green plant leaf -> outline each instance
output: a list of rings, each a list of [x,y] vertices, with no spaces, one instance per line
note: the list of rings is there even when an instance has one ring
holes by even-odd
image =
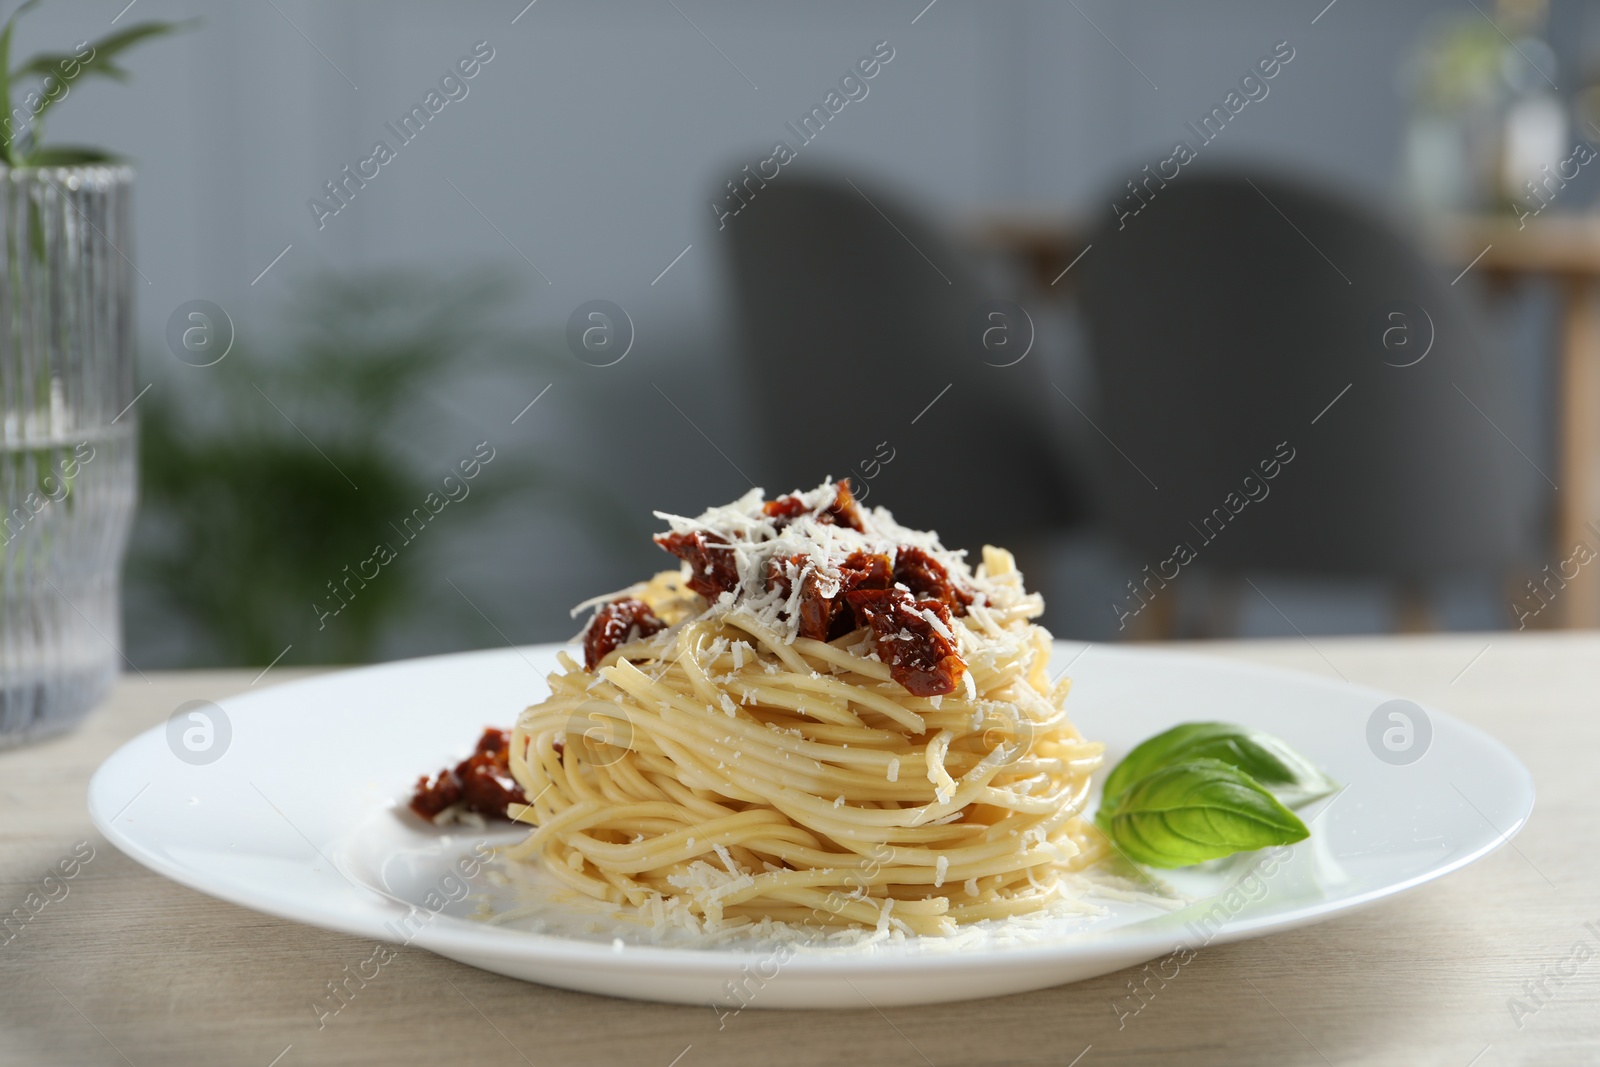
[[[1339,785],[1278,737],[1225,722],[1184,723],[1140,743],[1108,776],[1103,786],[1104,803],[1111,803],[1123,790],[1163,766],[1201,758],[1218,759],[1245,772],[1270,791],[1284,804],[1294,809],[1335,791]]]
[[[19,5],[8,18],[5,25],[9,28],[21,16],[39,5],[44,0],[25,0],[25,2]]]
[[[28,230],[30,247],[36,262],[42,264],[46,256],[46,244],[41,212],[38,201],[30,196],[28,200]]]
[[[1096,824],[1132,861],[1159,868],[1177,868],[1263,847],[1293,843],[1310,836],[1305,824],[1252,777],[1230,764],[1217,759],[1201,758],[1162,767],[1133,783],[1108,804],[1103,803],[1095,818]]]
[[[151,21],[135,24],[92,43],[90,58],[82,59],[75,53],[39,53],[26,60],[11,73],[10,78],[33,76],[45,78],[54,77],[70,89],[70,85],[83,78],[97,75],[120,81],[129,81],[129,73],[113,61],[116,56],[140,41],[185,30],[200,23],[199,18],[181,22]],[[41,95],[37,110],[32,110],[31,144],[36,145],[42,138],[44,117],[57,102],[66,98],[69,92],[47,93]],[[30,0],[15,14],[19,14],[37,0]],[[75,70],[69,77],[66,71],[74,66]]]
[[[119,81],[128,81],[132,75],[125,69],[98,55],[92,69],[88,68],[76,54],[61,52],[42,52],[31,56],[13,72],[14,77],[35,76],[39,77],[60,76],[63,65],[75,63],[84,68],[71,78],[62,77],[64,81],[72,82],[88,74],[96,74]]]
[[[62,145],[52,145],[33,150],[20,162],[23,166],[46,167],[122,163],[125,157],[108,151],[88,146]]]
[[[43,76],[51,74],[61,75],[57,65],[64,60],[79,65],[79,72],[71,78],[65,78],[69,82],[88,75],[98,74],[115,77],[126,77],[126,73],[111,62],[116,56],[142,40],[184,31],[200,24],[201,19],[189,19],[181,22],[151,21],[135,24],[91,43],[92,55],[87,59],[80,59],[77,54],[57,53],[40,53],[31,57],[15,70],[16,76]]]
[[[13,11],[0,31],[0,108],[3,108],[4,132],[0,136],[0,157],[8,167],[15,164],[15,136],[10,127],[12,114],[10,89],[13,76],[10,67],[11,38],[16,20],[22,15],[39,4],[43,0],[27,0]]]

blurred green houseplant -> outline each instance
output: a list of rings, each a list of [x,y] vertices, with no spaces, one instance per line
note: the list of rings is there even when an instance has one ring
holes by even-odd
[[[292,644],[291,662],[362,662],[378,657],[387,634],[418,621],[436,633],[463,631],[478,641],[501,639],[460,595],[430,596],[439,583],[432,569],[445,536],[430,529],[407,543],[409,517],[487,434],[444,398],[444,387],[482,373],[527,371],[529,345],[491,326],[510,293],[489,274],[446,280],[424,274],[390,271],[355,277],[321,277],[300,289],[285,320],[293,325],[278,352],[247,351],[243,343],[202,377],[183,374],[149,392],[142,415],[142,502],[129,565],[130,600],[152,615],[150,623],[181,636],[179,652],[145,653],[170,666],[266,665]],[[616,505],[548,465],[516,457],[503,440],[490,442],[496,456],[436,521],[459,529],[500,502],[531,495],[575,515],[589,530],[616,530]],[[381,542],[397,550],[376,579],[348,587],[342,583]],[[425,428],[451,425],[450,446],[424,445]],[[336,607],[345,604],[334,617],[320,617],[315,604]],[[556,373],[554,361],[535,357],[544,376]]]

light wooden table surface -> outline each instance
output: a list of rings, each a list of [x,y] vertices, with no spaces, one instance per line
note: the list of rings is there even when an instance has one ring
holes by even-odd
[[[22,905],[63,858],[93,849],[93,858],[0,952],[0,1064],[273,1065],[384,1063],[511,1065],[635,1064],[645,1067],[794,1064],[1219,1064],[1386,1064],[1476,1066],[1600,1064],[1600,933],[1600,855],[1600,634],[1549,633],[1205,644],[1200,651],[1347,677],[1453,713],[1499,737],[1530,767],[1538,792],[1537,810],[1511,846],[1439,882],[1341,919],[1252,941],[1208,948],[1120,1030],[1113,1004],[1131,972],[1031,994],[920,1008],[817,1012],[744,1011],[721,1028],[712,1009],[629,1002],[524,984],[408,948],[321,1031],[311,1004],[327,982],[372,953],[369,943],[246,911],[169,882],[122,856],[90,827],[84,800],[88,776],[122,741],[163,720],[186,699],[215,699],[246,689],[255,672],[176,673],[123,680],[111,700],[74,736],[0,755],[0,915]],[[1570,961],[1573,944],[1589,939],[1597,951],[1568,978],[1545,982],[1550,996],[1518,1029],[1507,1002]],[[274,671],[263,686],[304,672]]]

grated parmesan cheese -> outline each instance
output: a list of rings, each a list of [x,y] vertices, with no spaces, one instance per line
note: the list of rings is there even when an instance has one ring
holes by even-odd
[[[855,551],[894,556],[897,546],[914,546],[926,552],[975,595],[974,605],[991,607],[1005,617],[1035,618],[1042,613],[1042,598],[1025,593],[1009,555],[986,551],[987,566],[971,567],[964,551],[944,548],[935,532],[902,527],[885,508],[857,505],[863,531],[823,521],[839,490],[830,479],[814,489],[796,493],[810,512],[785,520],[763,513],[764,491],[755,488],[730,504],[711,507],[694,518],[656,511],[673,533],[700,533],[721,539],[732,554],[740,583],[708,607],[708,614],[737,614],[749,617],[791,644],[797,638],[803,579],[815,574],[821,592],[837,591],[840,580],[839,564]],[[788,593],[767,586],[768,565],[775,561],[787,579]],[[924,617],[946,640],[957,641],[959,635],[925,610]],[[735,666],[742,666],[745,650],[732,643]],[[586,607],[609,599],[602,597],[586,602]]]
[[[948,641],[955,643],[955,636],[934,611],[927,608],[921,608],[919,613],[935,632]]]

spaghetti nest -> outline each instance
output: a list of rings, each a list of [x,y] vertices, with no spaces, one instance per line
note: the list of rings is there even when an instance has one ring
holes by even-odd
[[[965,669],[953,693],[917,697],[895,679],[871,631],[860,627],[828,641],[785,633],[728,595],[713,603],[683,587],[690,575],[670,571],[631,591],[661,619],[663,630],[619,644],[588,669],[563,652],[548,699],[524,711],[511,737],[510,770],[530,801],[510,814],[536,829],[509,856],[534,861],[578,894],[637,910],[643,920],[710,931],[767,919],[806,926],[861,927],[928,935],[952,934],[960,923],[1022,915],[1074,897],[1064,876],[1099,860],[1106,845],[1080,813],[1103,747],[1081,737],[1063,710],[1069,681],[1050,682],[1048,633],[1032,622],[1043,606],[1024,591],[1009,552],[986,547],[982,566],[966,576],[985,594],[945,625]]]

